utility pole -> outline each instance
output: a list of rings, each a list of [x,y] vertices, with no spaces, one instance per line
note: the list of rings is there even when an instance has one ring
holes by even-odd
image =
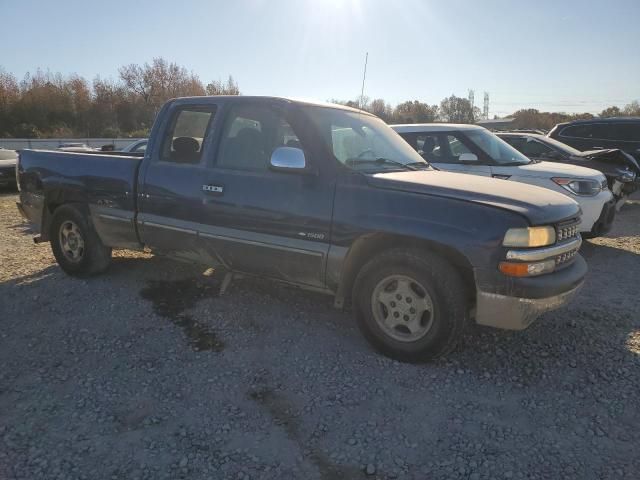
[[[483,116],[485,120],[488,120],[489,116],[489,93],[485,91],[484,95]]]
[[[364,91],[366,76],[367,67],[368,59],[368,52],[366,52],[364,67],[363,77],[362,82],[361,92],[359,104],[359,109],[363,110],[364,104]]]

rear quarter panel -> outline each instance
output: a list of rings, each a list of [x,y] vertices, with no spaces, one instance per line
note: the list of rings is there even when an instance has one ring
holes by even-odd
[[[138,245],[134,223],[136,199],[135,185],[136,173],[141,159],[136,157],[30,150],[22,150],[20,154],[18,167],[20,190],[20,201],[27,216],[36,229],[41,231],[46,240],[46,230],[47,215],[58,205],[70,203],[78,203],[88,206],[95,227],[104,243],[109,246],[133,247]]]

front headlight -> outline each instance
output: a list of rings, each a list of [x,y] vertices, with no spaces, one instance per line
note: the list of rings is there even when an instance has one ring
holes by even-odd
[[[551,179],[558,185],[575,195],[586,196],[594,196],[601,192],[602,188],[601,182],[594,180],[556,177]]]
[[[633,172],[627,169],[628,170],[623,171],[617,179],[618,180],[624,183],[632,182],[636,179],[636,175],[635,172]]]
[[[554,244],[556,240],[556,233],[554,228],[550,226],[544,226],[540,227],[512,228],[506,232],[503,242],[503,246],[510,247],[540,247]]]

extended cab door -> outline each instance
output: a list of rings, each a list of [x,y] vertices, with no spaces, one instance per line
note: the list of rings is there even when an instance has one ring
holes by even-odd
[[[216,154],[212,156],[201,182],[205,191],[201,236],[206,248],[232,270],[266,276],[315,287],[324,287],[325,266],[329,245],[335,182],[323,169],[321,162],[314,163],[290,109],[279,103],[253,100],[249,101],[235,100],[228,105],[218,131]],[[269,165],[272,152],[282,146],[302,148],[306,155],[307,169],[303,172],[285,172],[272,170]]]
[[[154,129],[153,145],[147,151],[142,170],[139,175],[138,199],[139,203],[138,226],[144,243],[153,250],[168,255],[194,261],[208,261],[199,241],[198,232],[202,219],[202,206],[205,198],[202,188],[207,172],[205,156],[212,126],[216,116],[217,105],[192,105],[175,102],[163,111],[164,121],[158,129]]]
[[[472,163],[468,163],[461,161],[460,156],[466,153],[475,153],[465,144],[466,140],[454,132],[432,132],[426,133],[409,134],[414,136],[410,142],[414,147],[427,161],[440,170],[484,176],[491,176],[491,170],[490,166],[483,162],[482,157]]]

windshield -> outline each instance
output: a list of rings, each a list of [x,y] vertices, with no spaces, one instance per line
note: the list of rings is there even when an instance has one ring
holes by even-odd
[[[522,165],[531,163],[531,160],[507,143],[492,133],[485,129],[476,129],[472,130],[468,130],[464,132],[468,139],[492,159],[496,163],[503,166],[510,165]]]
[[[541,141],[556,148],[557,149],[562,151],[570,155],[580,156],[582,152],[568,145],[558,141],[550,137],[542,136]]]
[[[355,170],[371,172],[394,170],[405,170],[428,169],[428,163],[406,142],[380,119],[367,114],[362,114],[334,108],[310,106],[304,108],[311,120],[319,130],[327,146],[339,162],[346,166]]]

